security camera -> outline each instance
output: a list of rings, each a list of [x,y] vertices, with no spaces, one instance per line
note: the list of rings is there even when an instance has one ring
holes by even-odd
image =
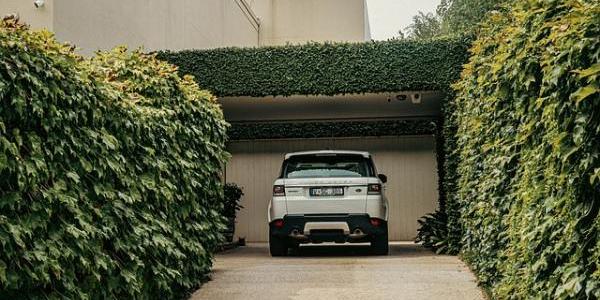
[[[43,7],[45,3],[45,0],[34,0],[34,6],[37,8]]]
[[[419,93],[415,93],[411,94],[411,102],[414,104],[420,104],[421,102],[421,94]]]

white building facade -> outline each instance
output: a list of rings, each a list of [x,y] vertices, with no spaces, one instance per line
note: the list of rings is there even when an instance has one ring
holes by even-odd
[[[109,49],[119,45],[126,45],[132,48],[143,47],[147,50],[162,50],[199,49],[236,46],[240,47],[294,44],[310,42],[339,41],[361,42],[370,39],[370,35],[365,0],[125,0],[1,0],[0,5],[0,16],[15,14],[35,29],[45,28],[54,32],[59,40],[75,44],[82,53],[89,54],[98,49]]]

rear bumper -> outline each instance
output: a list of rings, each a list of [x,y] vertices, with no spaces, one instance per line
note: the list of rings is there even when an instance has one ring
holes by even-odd
[[[304,243],[335,242],[339,243],[350,242],[370,242],[373,236],[381,235],[387,233],[387,222],[384,220],[379,220],[379,226],[371,225],[369,214],[307,214],[305,215],[285,215],[283,219],[283,226],[279,227],[275,226],[274,222],[269,223],[271,235],[281,238],[285,238],[298,243]]]

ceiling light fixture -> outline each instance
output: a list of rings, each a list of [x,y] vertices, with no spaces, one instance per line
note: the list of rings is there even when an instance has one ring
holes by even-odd
[[[396,100],[399,101],[405,101],[407,99],[407,95],[405,94],[400,94],[396,95]]]
[[[411,94],[411,102],[414,104],[420,104],[421,102],[421,94],[419,93],[413,93],[415,94]]]

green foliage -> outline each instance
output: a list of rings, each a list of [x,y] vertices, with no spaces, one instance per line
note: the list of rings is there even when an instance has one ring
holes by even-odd
[[[434,249],[437,253],[450,254],[458,254],[461,247],[461,241],[463,233],[460,224],[460,207],[456,199],[457,158],[454,149],[456,149],[456,124],[453,113],[455,110],[454,93],[448,92],[443,102],[442,111],[442,117],[438,124],[436,132],[436,152],[438,168],[439,209],[436,212],[422,217],[418,222],[420,226],[415,242],[422,242],[423,246]]]
[[[456,131],[455,150],[448,161],[456,165],[455,186],[450,189],[455,198],[448,199],[448,210],[459,208],[460,220],[449,215],[449,229],[463,233],[462,255],[474,268],[483,284],[489,286],[494,297],[500,299],[600,299],[599,252],[600,152],[600,2],[592,0],[547,1],[529,0],[518,2],[509,14],[494,14],[482,27],[482,33],[472,47],[472,56],[456,86],[458,96],[452,105],[453,111],[448,128]]]
[[[239,204],[241,199],[244,194],[241,188],[237,184],[233,183],[228,183],[224,185],[224,209],[223,216],[229,219],[235,219],[236,215],[236,212],[244,207]]]
[[[227,227],[224,234],[228,242],[232,242],[235,229],[236,212],[243,208],[240,204],[241,198],[244,194],[241,188],[234,183],[228,183],[224,185],[224,205],[222,215],[226,218],[227,222]]]
[[[442,0],[438,6],[435,14],[431,13],[426,14],[420,11],[414,16],[411,25],[407,26],[407,31],[406,39],[424,40],[446,36],[469,36],[477,33],[480,23],[483,22],[490,12],[503,9],[505,4],[510,2],[506,0]],[[400,31],[401,39],[405,37]]]
[[[459,109],[453,95],[449,96],[443,107],[443,125],[441,135],[444,140],[442,148],[444,160],[437,164],[444,166],[441,169],[443,173],[439,176],[442,181],[440,185],[440,195],[444,199],[439,201],[446,205],[440,210],[445,210],[445,215],[447,223],[447,235],[439,238],[445,240],[447,245],[443,252],[449,254],[458,254],[461,248],[461,240],[463,236],[463,229],[460,218],[460,204],[457,193],[457,183],[459,175],[457,170],[459,159],[456,151],[457,147],[457,124],[455,112]]]
[[[389,136],[412,135],[430,135],[436,133],[436,122],[432,120],[422,119],[417,119],[413,120],[361,121],[327,122],[278,123],[232,123],[228,133],[231,140],[264,139],[298,138],[350,137],[371,136]]]
[[[252,48],[230,48],[206,50],[186,50],[178,52],[161,52],[157,56],[179,66],[181,73],[194,75],[199,84],[219,96],[225,96],[330,95],[357,93],[395,92],[405,90],[446,90],[450,84],[457,79],[462,65],[467,59],[468,42],[459,38],[425,41],[395,41],[360,43],[310,44],[295,46],[287,46]]]
[[[180,78],[173,66],[138,52],[128,53],[123,49],[102,53],[88,61],[74,54],[71,46],[57,43],[49,32],[31,32],[11,18],[0,24],[0,246],[0,299],[166,299],[179,298],[198,283],[211,267],[211,250],[219,243],[223,221],[219,214],[223,197],[219,171],[226,158],[224,150],[226,127],[220,109],[210,94],[200,90],[191,77]]]
[[[480,23],[484,21],[489,12],[495,9],[500,9],[503,4],[510,1],[504,0],[442,0],[437,9],[437,16],[441,19],[440,30],[440,35],[466,34],[473,33]]]
[[[440,21],[438,16],[432,13],[428,13],[426,14],[420,11],[419,11],[417,15],[413,16],[412,24],[407,27],[407,33],[406,37],[413,39],[422,40],[431,39],[440,35],[441,33],[441,26]]]
[[[438,253],[448,253],[448,244],[447,219],[446,211],[440,210],[433,213],[423,216],[418,222],[420,226],[418,230],[415,242],[420,243],[425,247],[434,249]]]

